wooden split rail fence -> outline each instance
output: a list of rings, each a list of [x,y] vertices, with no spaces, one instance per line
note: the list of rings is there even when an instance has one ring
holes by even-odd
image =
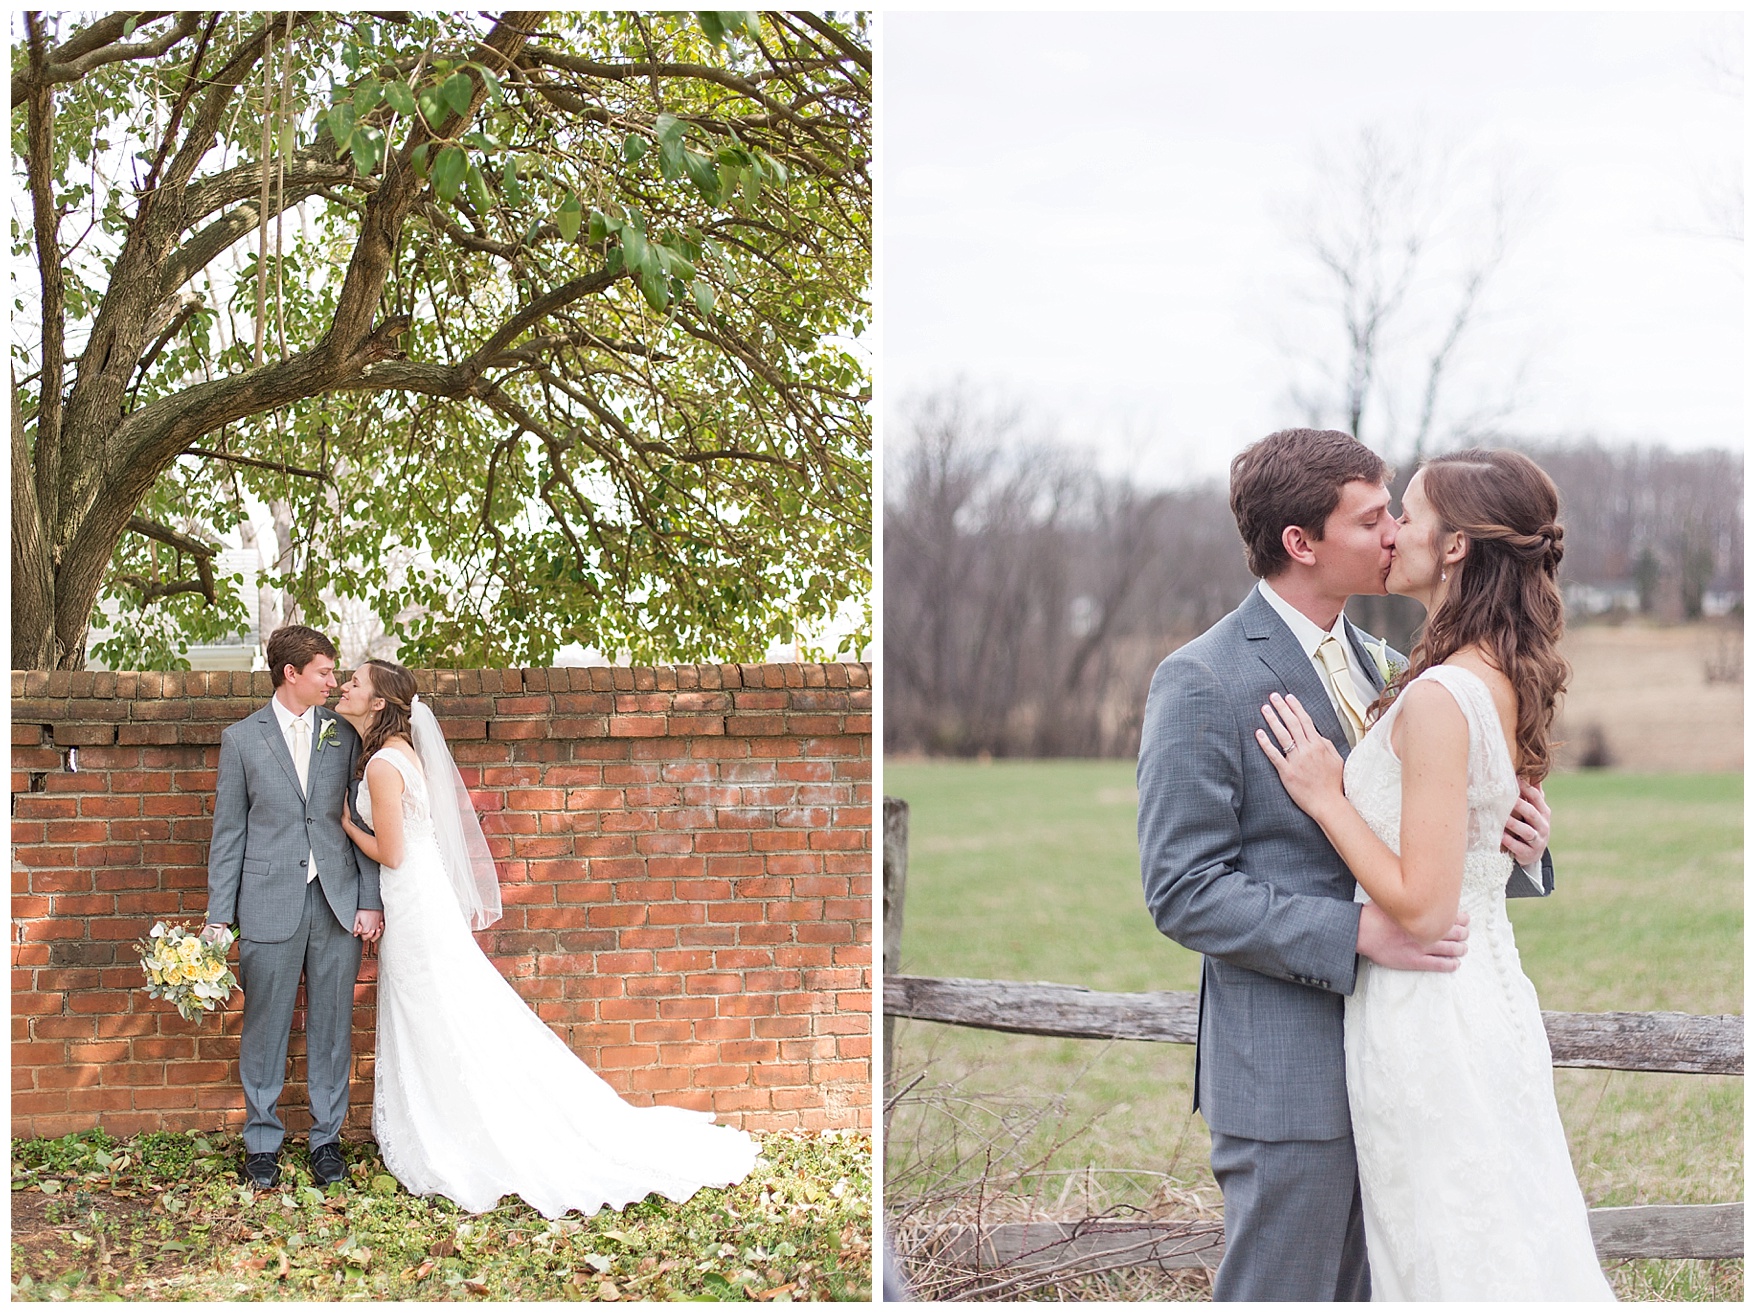
[[[1060,984],[905,976],[898,973],[906,885],[908,810],[905,800],[884,797],[884,1041],[886,1081],[891,1081],[893,1022],[899,1018],[1042,1036],[1194,1044],[1197,1031],[1197,995],[1191,992],[1111,993]],[[1134,1267],[1216,1267],[1224,1244],[1220,1222],[1092,1218],[1083,1220],[956,1225],[910,1231],[906,1246],[935,1262],[983,1274],[965,1297],[1020,1292],[1045,1279]],[[1543,1013],[1555,1066],[1641,1071],[1742,1075],[1744,1068],[1744,1023],[1741,1015],[1702,1016],[1672,1012]],[[1663,1205],[1591,1209],[1593,1236],[1602,1259],[1743,1257],[1743,1203]],[[886,1087],[886,1125],[891,1095]]]

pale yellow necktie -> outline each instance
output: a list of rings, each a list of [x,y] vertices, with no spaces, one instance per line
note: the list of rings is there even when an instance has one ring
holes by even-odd
[[[296,774],[301,787],[308,793],[308,779],[310,755],[310,726],[302,719],[296,719],[290,724],[294,732],[293,738],[292,753]]]
[[[309,796],[309,766],[311,754],[310,741],[311,725],[301,718],[290,723],[293,733],[292,755],[298,780],[307,797]],[[307,858],[307,884],[318,875],[313,851]]]
[[[1366,727],[1367,708],[1360,699],[1347,664],[1345,653],[1339,638],[1331,633],[1320,644],[1316,654],[1322,665],[1329,689],[1340,710],[1340,719],[1350,745],[1356,746]]]

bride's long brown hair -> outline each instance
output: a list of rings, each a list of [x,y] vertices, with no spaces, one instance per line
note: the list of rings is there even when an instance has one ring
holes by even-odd
[[[369,759],[392,738],[399,736],[411,739],[411,720],[413,700],[418,690],[414,676],[404,667],[384,660],[372,659],[363,664],[371,669],[370,682],[374,697],[381,698],[384,703],[363,735],[355,772],[355,779],[363,777]]]
[[[1426,622],[1410,656],[1410,665],[1386,692],[1391,697],[1420,673],[1477,643],[1513,686],[1517,702],[1517,774],[1539,783],[1552,768],[1551,728],[1557,699],[1570,677],[1570,667],[1558,651],[1565,611],[1556,575],[1563,555],[1558,492],[1551,478],[1530,458],[1512,450],[1476,448],[1435,457],[1422,464],[1424,493],[1441,523],[1439,537],[1458,531],[1469,540],[1465,556],[1450,572],[1448,591]]]

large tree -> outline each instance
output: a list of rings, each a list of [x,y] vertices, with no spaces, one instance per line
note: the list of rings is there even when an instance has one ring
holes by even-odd
[[[176,12],[24,16],[14,24],[13,151],[28,207],[15,210],[15,261],[38,275],[15,288],[12,459],[13,667],[78,669],[97,605],[109,598],[122,656],[241,628],[245,607],[212,558],[252,502],[273,507],[279,586],[304,619],[324,622],[326,596],[368,600],[411,662],[541,662],[573,640],[646,658],[744,657],[864,602],[870,555],[868,380],[857,340],[866,325],[870,261],[870,56],[863,18],[813,15]]]

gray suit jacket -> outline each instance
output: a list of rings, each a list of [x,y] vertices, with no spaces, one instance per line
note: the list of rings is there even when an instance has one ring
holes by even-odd
[[[1350,751],[1344,732],[1308,655],[1259,592],[1253,590],[1238,609],[1163,661],[1154,674],[1146,706],[1138,768],[1140,849],[1145,900],[1161,932],[1203,955],[1195,1102],[1213,1131],[1260,1140],[1331,1139],[1351,1132],[1344,1073],[1343,998],[1353,990],[1360,905],[1353,902],[1355,880],[1316,823],[1294,804],[1253,735],[1271,691],[1294,694],[1344,757]],[[1358,630],[1346,625],[1362,670],[1381,683]],[[1508,892],[1531,892],[1524,877],[1514,872]]]
[[[378,865],[356,849],[341,827],[340,818],[361,743],[354,729],[325,707],[317,707],[308,799],[299,786],[292,758],[272,707],[267,705],[227,729],[222,736],[209,864],[208,923],[237,923],[242,939],[267,943],[283,942],[296,932],[303,910],[309,857],[314,853],[323,894],[339,923],[351,934],[358,909],[381,910]],[[330,722],[337,730],[319,751],[315,742]]]

